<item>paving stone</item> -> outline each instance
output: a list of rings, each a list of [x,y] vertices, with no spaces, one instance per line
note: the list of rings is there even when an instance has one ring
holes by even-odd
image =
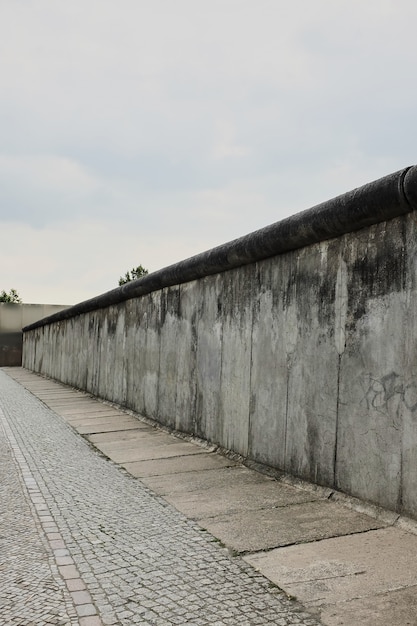
[[[120,430],[136,430],[137,426],[135,423],[131,422],[116,421],[114,421],[103,423],[92,422],[90,425],[81,426],[77,426],[76,430],[81,434],[88,434],[106,432],[116,432]]]
[[[76,591],[72,593],[71,594],[73,600],[76,605],[87,604],[91,603],[91,597],[87,590],[83,590],[81,591]]]
[[[264,624],[300,624],[304,626],[316,626],[319,622],[277,588],[272,588],[268,580],[258,574],[240,558],[234,558],[207,533],[202,531],[145,486],[99,454],[61,418],[0,370],[0,407],[27,461],[28,466],[48,507],[48,512],[62,536],[64,545],[54,548],[68,551],[75,564],[58,567],[67,578],[68,590],[55,565],[58,583],[52,595],[60,597],[57,609],[69,607],[61,598],[77,591],[74,587],[82,580],[92,599],[91,603],[77,605],[78,613],[63,615],[71,626],[100,626],[104,623],[122,626],[140,625],[167,626],[175,623],[202,626],[233,624],[250,624],[247,613]],[[6,585],[1,586],[0,606],[3,611],[4,595],[15,601],[16,586],[6,579]],[[13,533],[13,523],[9,523],[14,554],[22,556],[21,532]],[[162,452],[170,454],[168,448],[179,454],[187,453],[189,446],[185,442],[162,446]],[[39,614],[51,605],[35,586],[32,598],[39,598]],[[35,570],[26,574],[38,583]],[[43,618],[38,618],[35,626],[43,626]],[[104,616],[90,614],[98,609]],[[16,472],[10,488],[15,488]],[[35,559],[37,569],[42,559]],[[30,616],[25,623],[30,624]]]
[[[77,613],[80,617],[91,616],[96,615],[97,612],[93,604],[89,603],[90,604],[86,604],[76,605],[76,609]]]
[[[325,500],[302,503],[288,507],[280,507],[254,511],[247,511],[231,514],[205,518],[198,516],[199,523],[211,533],[237,552],[266,550],[295,543],[315,542],[322,539],[381,528],[385,524],[365,515],[340,507],[336,504]],[[260,532],[255,536],[251,530],[257,524]]]
[[[279,582],[289,594],[297,595],[307,605],[323,608],[327,606],[326,613],[334,615],[331,624],[340,622],[334,621],[336,614],[339,620],[351,599],[368,598],[368,602],[363,604],[361,610],[368,611],[373,599],[375,607],[381,600],[391,615],[396,602],[395,597],[382,599],[383,595],[392,590],[412,589],[414,594],[416,589],[415,556],[417,552],[417,536],[403,531],[397,528],[386,528],[335,539],[328,539],[308,544],[294,545],[269,552],[250,555],[245,559],[256,567],[260,567],[268,573],[270,579]],[[409,604],[409,623],[415,622],[416,602]],[[342,611],[339,605],[337,612],[335,607],[339,602],[344,607]],[[357,606],[359,612],[359,603],[355,602],[352,606]],[[400,615],[405,615],[405,609]]]
[[[73,565],[66,565],[64,566],[59,566],[59,571],[62,577],[66,580],[79,578],[79,574],[75,566]]]
[[[205,454],[205,449],[197,447],[185,442],[179,442],[174,440],[168,443],[164,442],[156,442],[150,443],[145,449],[138,446],[126,447],[114,447],[110,444],[96,444],[96,447],[106,455],[111,457],[116,463],[124,463],[128,462],[163,458],[178,457],[186,455],[196,455]]]
[[[70,592],[74,592],[84,590],[86,587],[85,583],[79,578],[77,579],[70,579],[66,581],[66,583],[67,587]]]
[[[144,461],[126,462],[121,464],[130,474],[136,477],[143,477],[160,476],[168,474],[175,474],[205,469],[215,469],[223,467],[231,467],[237,464],[234,461],[211,452],[206,452],[197,456],[192,455],[172,457],[167,459],[161,459]]]
[[[19,477],[19,471],[11,449],[6,440],[0,419],[0,500],[1,504],[0,523],[0,624],[20,626],[24,624],[36,626],[42,623],[63,626],[70,626],[77,623],[70,595],[54,564],[54,556],[43,535],[41,527],[31,506],[29,497]],[[0,403],[0,418],[2,414]]]
[[[102,622],[100,618],[97,616],[90,616],[86,617],[82,617],[79,621],[79,626],[102,626]]]

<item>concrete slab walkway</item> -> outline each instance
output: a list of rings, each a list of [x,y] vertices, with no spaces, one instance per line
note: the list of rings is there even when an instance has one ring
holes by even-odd
[[[408,525],[395,514],[369,507],[324,489],[277,480],[219,454],[213,448],[179,438],[140,418],[83,393],[19,368],[4,368],[0,377],[0,390],[6,387],[10,396],[3,411],[10,428],[20,429],[21,445],[26,446],[23,410],[21,425],[13,425],[16,400],[26,389],[38,399],[25,395],[27,406],[34,401],[39,411],[39,399],[49,410],[45,432],[49,438],[57,427],[81,443],[80,434],[89,444],[91,454],[127,485],[142,489],[159,503],[165,502],[164,514],[175,509],[187,518],[190,528],[213,547],[236,568],[232,576],[234,590],[228,598],[231,605],[223,616],[210,595],[199,602],[211,604],[209,619],[199,612],[197,618],[186,612],[184,596],[177,596],[177,613],[172,607],[161,616],[156,610],[157,598],[153,598],[153,614],[135,623],[132,616],[120,617],[130,604],[127,600],[116,609],[109,600],[98,602],[94,585],[80,579],[88,596],[79,597],[94,608],[95,613],[83,616],[75,604],[79,620],[98,620],[78,623],[88,626],[100,623],[117,624],[245,624],[317,624],[354,626],[367,625],[417,624],[417,602],[414,598],[417,582],[417,539],[412,522]],[[77,477],[79,470],[77,458],[62,459],[60,472],[71,476],[72,504],[89,497]],[[64,515],[61,502],[58,515],[72,539],[65,547],[81,575],[77,540],[74,536],[71,513]],[[258,599],[264,594],[278,604],[272,609],[253,610],[258,603],[248,600],[253,592]],[[171,573],[176,580],[184,565],[180,559],[168,571],[160,571],[160,577],[169,583]],[[267,579],[301,602],[307,611],[272,587],[268,587]],[[106,543],[108,522],[97,522],[101,529],[99,544]],[[242,574],[249,575],[249,585],[241,596],[239,579]],[[99,571],[110,580],[112,570],[100,561]],[[153,568],[160,570],[160,549],[155,554]],[[51,472],[49,457],[43,461],[43,472]],[[113,478],[107,478],[101,487],[110,491]],[[153,528],[158,527],[152,542],[159,540],[159,521],[155,519]],[[125,518],[118,518],[118,537],[125,524]],[[195,594],[199,584],[197,579],[186,594]],[[58,450],[63,443],[56,441],[50,444]],[[90,560],[98,561],[90,546]],[[86,540],[86,532],[81,532],[81,542]],[[89,531],[97,539],[97,528]],[[167,602],[165,592],[161,596],[163,604]],[[5,402],[0,394],[0,410]],[[94,449],[110,461],[98,457]],[[134,513],[142,520],[144,512]],[[37,431],[36,420],[31,427]]]

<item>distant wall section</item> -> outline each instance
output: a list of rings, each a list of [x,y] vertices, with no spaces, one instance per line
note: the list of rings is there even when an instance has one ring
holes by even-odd
[[[20,366],[22,362],[22,353],[23,337],[22,328],[39,320],[40,319],[68,308],[68,305],[28,304],[6,303],[0,303],[0,366]]]
[[[25,329],[24,366],[127,407],[172,428],[198,436],[261,463],[417,518],[417,218],[417,167],[394,174],[279,223],[83,303]]]

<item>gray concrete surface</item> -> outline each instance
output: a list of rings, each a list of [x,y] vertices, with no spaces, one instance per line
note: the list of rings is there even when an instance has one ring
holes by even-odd
[[[11,368],[0,371],[1,405],[35,456],[51,447],[55,461],[44,455],[37,462],[44,481],[50,482],[49,471],[62,476],[53,489],[56,502],[54,520],[66,544],[97,611],[97,620],[103,609],[108,623],[135,624],[132,617],[117,617],[134,605],[118,589],[126,568],[131,576],[130,598],[144,599],[149,590],[134,568],[144,566],[135,542],[150,543],[153,559],[146,560],[147,576],[153,580],[152,566],[162,579],[168,570],[167,582],[187,579],[189,594],[193,585],[187,563],[176,557],[188,541],[199,547],[191,572],[204,563],[204,573],[215,571],[215,580],[228,580],[234,590],[228,599],[231,615],[222,615],[215,600],[209,620],[202,610],[198,619],[175,612],[170,584],[165,589],[159,579],[156,587],[164,605],[162,622],[151,613],[137,623],[219,624],[313,624],[315,619],[328,626],[417,625],[417,571],[414,564],[417,551],[415,523],[394,514],[307,484],[291,485],[287,476],[277,480],[254,471],[200,443],[179,441],[183,447],[177,456],[169,456],[178,439],[152,423],[20,368]],[[266,579],[303,604],[287,604],[249,614],[244,612],[270,591]],[[108,460],[99,457],[93,446],[112,443],[118,453],[125,444],[136,459],[117,468],[111,446],[107,451]],[[197,575],[194,591],[204,607],[212,593],[221,593],[209,578],[203,595]],[[114,606],[102,586],[115,570],[115,592],[111,596],[121,604]],[[45,409],[5,375],[13,378],[48,405],[55,404],[54,412]],[[102,410],[112,411],[112,431],[100,432]],[[203,546],[206,541],[214,552],[205,554]],[[272,602],[283,599],[279,592],[274,592]],[[137,505],[124,502],[135,494]],[[175,526],[163,537],[166,524]],[[127,564],[124,559],[128,553],[135,558]],[[154,446],[155,439],[166,440],[162,445]],[[183,595],[175,601],[183,608]],[[249,576],[248,587],[240,577]],[[88,420],[88,432],[80,433]],[[167,609],[165,594],[172,600]],[[81,437],[87,442],[90,450],[83,445]],[[120,499],[113,492],[114,488],[120,492]],[[147,530],[138,532],[137,524]],[[49,443],[40,444],[43,436]],[[250,569],[241,570],[245,562]],[[155,601],[151,610],[158,611]]]
[[[287,591],[303,601],[308,608],[318,607],[324,624],[355,626],[360,624],[385,626],[417,624],[417,605],[416,601],[417,583],[415,563],[416,549],[416,536],[402,531],[397,528],[384,528],[367,533],[351,535],[323,541],[288,547],[266,553],[247,556],[246,560]]]
[[[413,212],[359,228],[353,217],[374,205],[375,213],[395,206],[378,192],[365,207],[354,204],[361,194],[350,196],[352,215],[342,212],[351,224],[352,232],[314,242],[307,237],[313,224],[297,216],[300,236],[306,234],[309,244],[238,267],[226,266],[223,272],[165,286],[150,276],[132,289],[131,299],[124,299],[125,290],[108,306],[94,310],[80,306],[78,315],[26,331],[24,366],[119,404],[170,427],[201,438],[250,459],[311,482],[337,490],[417,519],[417,428],[417,365],[415,357],[417,349],[417,286],[415,266],[417,251],[417,223]],[[140,285],[151,284],[155,291],[141,295]]]

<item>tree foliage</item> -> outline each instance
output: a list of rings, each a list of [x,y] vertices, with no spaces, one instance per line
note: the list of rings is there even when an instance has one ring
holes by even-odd
[[[0,293],[0,302],[11,303],[21,303],[22,301],[18,293],[15,289],[11,289],[8,293],[4,290],[3,289]]]
[[[140,278],[147,275],[149,273],[147,269],[146,269],[141,265],[137,266],[139,267],[134,268],[131,270],[126,272],[125,275],[119,278],[119,286],[121,286],[127,283]]]

